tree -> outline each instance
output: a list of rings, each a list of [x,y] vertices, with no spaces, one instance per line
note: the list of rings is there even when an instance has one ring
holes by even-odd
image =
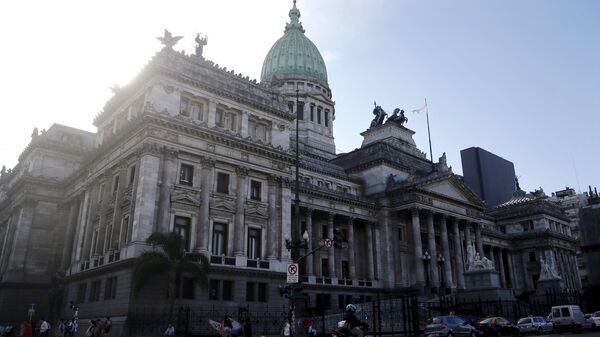
[[[180,280],[183,273],[188,274],[196,281],[200,282],[204,286],[207,282],[210,265],[208,258],[204,255],[196,252],[185,252],[183,238],[178,234],[174,232],[166,233],[157,233],[150,234],[150,236],[145,243],[152,245],[154,249],[143,253],[136,260],[134,264],[132,279],[134,296],[137,297],[140,291],[154,275],[167,274],[168,286],[169,319],[172,319],[173,309],[176,295],[177,281]],[[157,245],[162,249],[156,249]]]

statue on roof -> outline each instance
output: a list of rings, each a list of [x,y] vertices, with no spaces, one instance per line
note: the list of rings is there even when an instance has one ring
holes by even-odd
[[[515,177],[515,186],[517,191],[520,190],[521,190],[519,183],[519,178],[517,177]]]
[[[375,116],[372,121],[370,125],[371,129],[373,127],[381,126],[383,123],[384,119],[387,115],[387,113],[383,110],[381,106],[377,105],[375,101],[374,103],[375,107],[373,111],[373,113]]]
[[[173,34],[166,29],[164,31],[164,36],[162,37],[157,37],[157,38],[165,47],[166,48],[172,49],[172,47],[184,36],[173,36],[171,35]]]
[[[203,59],[204,59],[203,55],[203,47],[207,45],[208,40],[206,35],[202,36],[198,32],[195,38],[195,41],[197,44],[195,48],[196,49],[195,53],[196,57]]]
[[[31,138],[34,139],[38,137],[39,136],[39,132],[37,126],[35,129],[34,127],[32,134],[31,133]]]
[[[401,108],[397,108],[393,110],[393,114],[387,118],[386,123],[391,122],[391,123],[395,123],[400,126],[409,121],[407,117],[405,117],[404,110],[399,109]]]

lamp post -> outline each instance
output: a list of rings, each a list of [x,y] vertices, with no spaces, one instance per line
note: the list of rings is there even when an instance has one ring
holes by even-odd
[[[295,328],[296,314],[296,300],[298,295],[297,290],[293,285],[287,285],[283,287],[280,286],[280,295],[284,296],[288,298],[289,310],[289,318],[291,325],[291,329],[294,330]],[[294,262],[298,262],[300,260],[299,253],[300,249],[308,249],[309,236],[306,229],[302,236],[302,240],[294,240],[287,236],[285,238],[285,248],[292,252],[292,255]],[[298,283],[302,282],[301,276],[299,274]],[[297,219],[299,219],[299,214],[297,213]],[[305,306],[301,306],[302,310]],[[299,208],[297,204],[297,211]]]
[[[444,256],[440,253],[438,253],[437,261],[439,268],[440,277],[441,283],[440,285],[441,293],[444,294],[446,293],[445,283],[444,274],[444,268],[445,260]]]
[[[431,257],[427,249],[425,251],[423,254],[422,259],[424,263],[426,280],[426,288],[430,288],[429,266],[430,260],[431,262]]]

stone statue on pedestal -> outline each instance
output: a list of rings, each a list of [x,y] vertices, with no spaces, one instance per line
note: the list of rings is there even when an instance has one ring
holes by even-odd
[[[544,280],[561,279],[556,269],[556,265],[555,264],[554,259],[551,253],[545,252],[546,253],[540,257],[540,273],[539,280]],[[545,258],[544,257],[545,254]]]
[[[467,247],[467,256],[468,260],[467,269],[468,271],[479,270],[493,270],[494,266],[493,262],[486,257],[481,257],[479,253],[476,252],[474,244],[472,244]]]
[[[404,110],[399,109],[401,108],[398,108],[394,109],[393,114],[387,118],[386,123],[390,122],[391,123],[395,123],[400,126],[401,126],[406,122],[408,122],[408,118],[404,116]]]
[[[383,123],[384,119],[387,115],[387,113],[383,110],[381,106],[377,105],[376,106],[376,101],[375,103],[375,107],[373,111],[373,113],[375,116],[372,121],[370,125],[371,129],[373,127],[381,126]]]

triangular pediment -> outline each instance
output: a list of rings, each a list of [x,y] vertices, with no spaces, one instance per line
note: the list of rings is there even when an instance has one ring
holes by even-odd
[[[447,178],[440,180],[423,184],[423,185],[419,187],[423,190],[452,199],[460,201],[466,203],[478,205],[482,205],[482,201],[461,181],[453,177],[447,177]]]
[[[174,202],[185,204],[189,204],[197,206],[201,205],[200,204],[200,199],[194,195],[188,193],[182,192],[184,193],[172,193],[171,196],[171,202],[176,203]]]

